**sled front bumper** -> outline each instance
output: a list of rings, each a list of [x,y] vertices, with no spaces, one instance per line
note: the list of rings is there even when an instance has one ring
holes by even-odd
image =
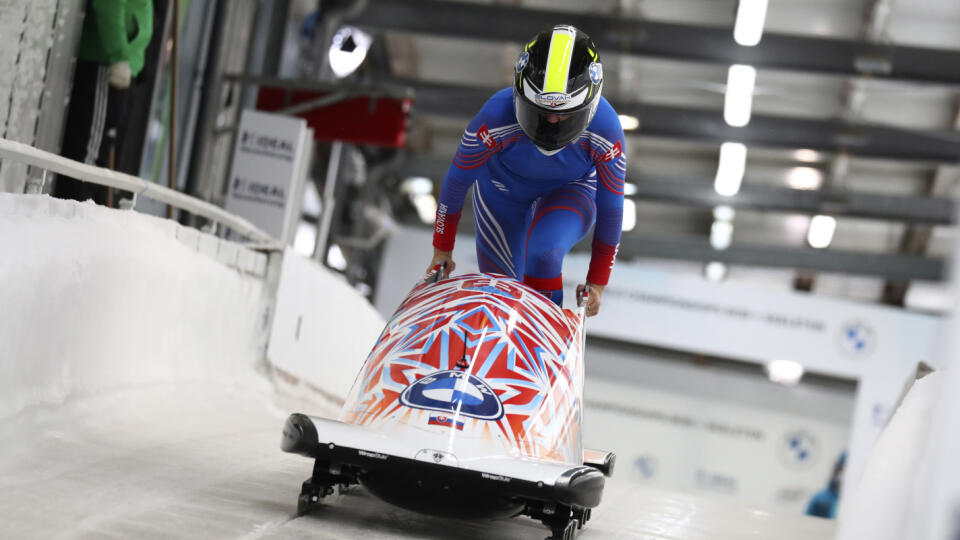
[[[335,466],[346,466],[371,474],[396,472],[426,478],[442,478],[447,481],[471,485],[520,500],[549,502],[584,508],[594,508],[600,503],[605,475],[594,467],[583,465],[572,465],[551,461],[503,456],[470,459],[462,464],[456,456],[446,451],[422,448],[409,448],[395,440],[354,425],[295,413],[288,418],[283,430],[282,450],[331,463]]]

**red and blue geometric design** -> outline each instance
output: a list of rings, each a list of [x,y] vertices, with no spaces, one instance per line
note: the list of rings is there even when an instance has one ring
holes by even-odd
[[[341,420],[387,433],[409,427],[453,433],[473,445],[482,444],[497,452],[579,464],[582,458],[581,419],[583,367],[579,314],[560,308],[528,286],[505,276],[473,274],[417,286],[407,297],[387,325],[365,363],[344,408]]]

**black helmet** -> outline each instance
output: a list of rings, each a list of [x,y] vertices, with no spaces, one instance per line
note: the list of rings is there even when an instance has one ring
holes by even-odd
[[[523,131],[537,146],[546,151],[558,150],[575,140],[586,128],[592,119],[600,99],[603,75],[597,47],[586,34],[569,25],[559,25],[540,32],[523,48],[515,69],[514,96],[516,116]]]

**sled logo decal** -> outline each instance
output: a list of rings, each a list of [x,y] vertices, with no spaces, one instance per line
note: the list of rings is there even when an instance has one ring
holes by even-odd
[[[500,419],[504,413],[502,404],[494,391],[480,378],[461,371],[440,371],[429,374],[409,385],[400,395],[400,404],[413,408],[440,412],[454,415],[458,413],[462,416],[491,421]],[[443,422],[431,422],[432,424],[449,425],[453,423],[452,419],[444,418]]]

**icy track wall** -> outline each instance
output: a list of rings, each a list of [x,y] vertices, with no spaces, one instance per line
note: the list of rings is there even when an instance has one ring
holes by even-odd
[[[58,405],[69,399],[115,389],[154,384],[199,381],[228,385],[263,385],[252,367],[262,360],[266,343],[264,283],[265,256],[247,251],[249,272],[232,268],[176,238],[187,239],[195,245],[205,237],[174,222],[139,214],[46,197],[0,193],[0,419],[9,417],[33,405]]]

